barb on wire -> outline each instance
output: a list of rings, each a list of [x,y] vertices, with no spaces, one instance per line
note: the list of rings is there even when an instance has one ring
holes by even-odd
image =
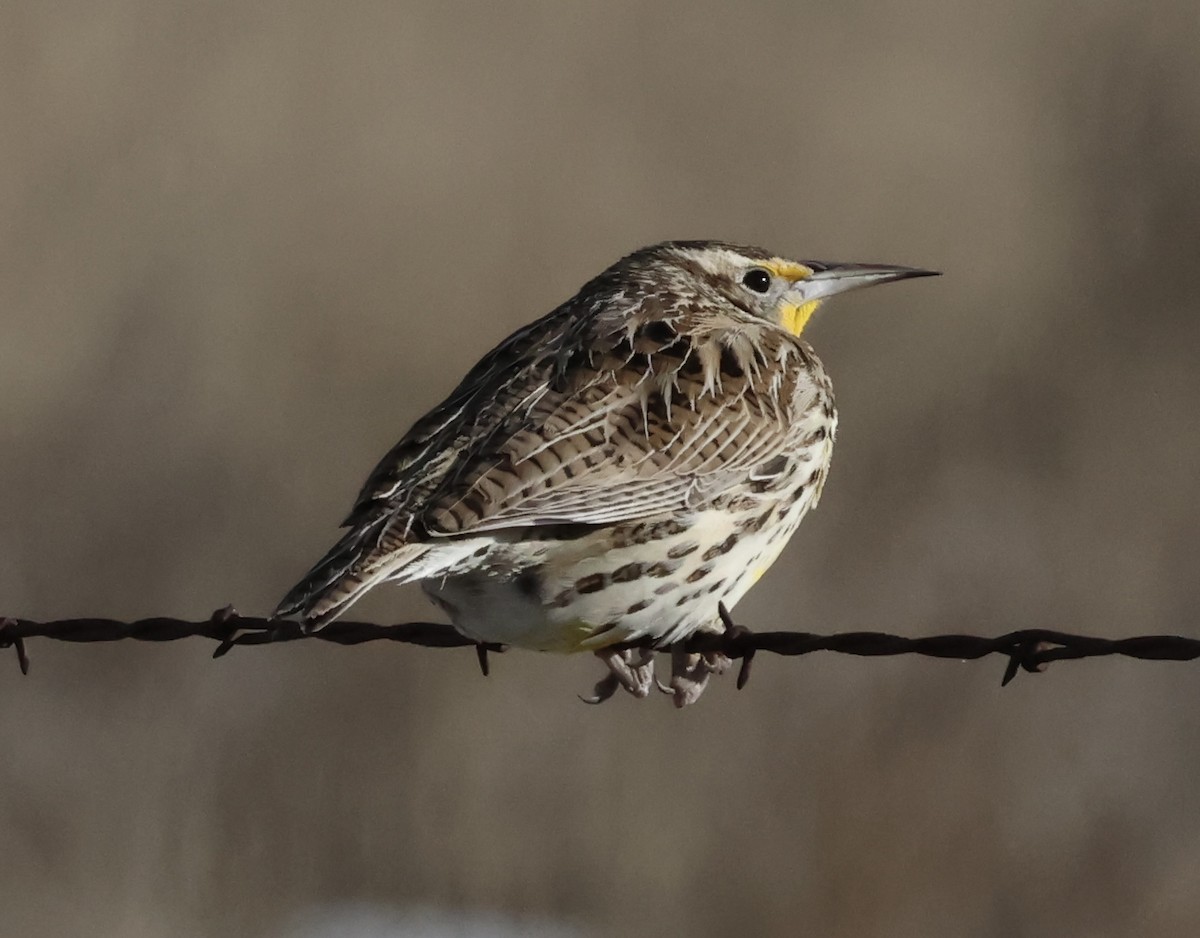
[[[994,637],[949,634],[916,638],[866,631],[823,634],[793,631],[752,631],[736,624],[722,606],[721,615],[727,630],[722,634],[698,633],[686,641],[689,652],[717,652],[742,661],[737,687],[746,686],[751,660],[758,651],[793,657],[823,651],[862,656],[918,655],[963,660],[998,655],[1008,658],[1002,684],[1007,685],[1019,671],[1040,672],[1052,661],[1117,655],[1136,659],[1189,661],[1200,658],[1200,640],[1173,635],[1150,635],[1119,639],[1105,639],[1042,629],[1022,629]],[[22,674],[30,670],[25,641],[35,637],[72,642],[104,642],[130,639],[159,642],[200,636],[220,643],[212,656],[219,657],[238,645],[256,645],[307,639],[350,645],[383,640],[434,648],[475,647],[482,674],[488,675],[488,653],[506,650],[504,645],[474,642],[443,623],[416,622],[388,625],[338,620],[310,636],[294,622],[239,615],[228,605],[200,622],[158,616],[129,622],[97,618],[78,618],[44,622],[10,617],[0,618],[0,648],[14,647]],[[622,647],[651,647],[648,639]]]

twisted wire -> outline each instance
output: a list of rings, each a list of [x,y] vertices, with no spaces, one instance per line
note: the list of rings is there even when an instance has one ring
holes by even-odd
[[[868,657],[914,654],[928,657],[963,660],[998,655],[1007,659],[1002,685],[1010,683],[1019,671],[1040,672],[1049,662],[1116,655],[1135,659],[1189,661],[1200,658],[1200,640],[1174,635],[1145,635],[1113,640],[1043,629],[1021,629],[990,638],[956,633],[914,638],[870,630],[824,634],[795,631],[752,631],[735,623],[722,607],[726,630],[723,634],[698,633],[685,642],[689,651],[723,654],[742,663],[737,685],[742,688],[748,679],[750,662],[759,651],[793,657],[822,651]],[[310,635],[296,623],[240,615],[228,605],[204,620],[190,621],[164,616],[128,621],[92,617],[45,621],[8,617],[0,618],[0,648],[14,647],[22,674],[30,670],[26,641],[35,637],[70,642],[109,642],[129,639],[156,642],[202,637],[219,642],[212,657],[220,657],[236,646],[268,644],[305,639],[347,645],[384,640],[431,648],[475,647],[483,674],[488,674],[488,653],[504,651],[504,645],[475,642],[442,623],[412,622],[391,625],[339,620]],[[649,639],[618,647],[651,647]]]

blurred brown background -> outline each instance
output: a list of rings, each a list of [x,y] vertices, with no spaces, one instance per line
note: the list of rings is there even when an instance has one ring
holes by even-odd
[[[1200,531],[1200,10],[1194,1],[915,3],[209,3],[69,0],[4,6],[0,24],[0,611],[24,617],[202,615],[227,602],[263,614],[325,548],[374,460],[496,340],[557,303],[626,250],[666,237],[745,239],[793,256],[937,266],[946,277],[854,295],[827,309],[808,333],[835,378],[843,424],[822,507],[738,614],[751,627],[993,633],[1037,625],[1113,636],[1162,631],[1197,635]],[[918,936],[1196,935],[1200,924],[1200,673],[1195,666],[1102,660],[1064,664],[1000,691],[1001,662],[762,658],[745,693],[727,677],[684,713],[659,698],[588,708],[574,700],[600,674],[595,661],[509,653],[481,680],[471,653],[315,644],[241,650],[214,664],[205,642],[71,646],[36,641],[28,679],[5,654],[0,672],[0,932],[25,936],[727,935]],[[430,614],[417,589],[376,594],[355,612],[391,622]]]

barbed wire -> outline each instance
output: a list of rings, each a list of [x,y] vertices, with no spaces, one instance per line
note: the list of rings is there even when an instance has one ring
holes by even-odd
[[[823,651],[867,657],[913,654],[937,658],[967,660],[999,655],[1008,659],[1001,685],[1009,684],[1019,671],[1041,672],[1049,662],[1116,655],[1143,660],[1191,661],[1200,658],[1200,640],[1174,635],[1148,635],[1119,639],[1106,639],[1043,629],[1022,629],[994,637],[950,634],[913,638],[880,632],[860,631],[823,634],[794,631],[752,631],[735,623],[723,607],[719,610],[727,628],[724,633],[696,633],[684,643],[690,652],[717,653],[742,661],[737,686],[746,686],[751,662],[758,651],[793,657]],[[482,674],[489,674],[489,653],[505,651],[503,644],[475,642],[442,623],[413,622],[390,625],[339,620],[312,634],[305,633],[298,623],[239,615],[230,605],[197,622],[161,616],[129,621],[90,617],[47,621],[0,617],[0,648],[14,647],[21,672],[27,674],[30,666],[25,641],[34,637],[71,642],[107,642],[131,639],[156,643],[200,636],[220,642],[212,657],[220,657],[236,646],[269,644],[306,639],[349,645],[382,640],[433,648],[475,647]],[[615,647],[650,648],[653,642],[647,639]]]

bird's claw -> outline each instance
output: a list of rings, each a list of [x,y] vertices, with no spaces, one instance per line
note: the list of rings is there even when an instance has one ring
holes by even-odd
[[[595,684],[592,696],[578,695],[581,701],[590,705],[598,705],[611,698],[621,686],[620,682],[615,673],[611,672]]]
[[[732,666],[733,660],[721,651],[688,651],[684,641],[671,646],[671,675],[669,683],[665,683],[655,675],[654,664],[655,651],[648,649],[604,649],[595,653],[609,667],[609,673],[596,683],[592,695],[579,697],[584,703],[599,704],[611,698],[621,688],[639,699],[647,697],[652,687],[671,697],[677,709],[696,702],[704,691],[711,675],[723,673]],[[722,604],[719,611],[726,634],[736,636],[749,632],[741,626],[736,626]],[[743,668],[739,676],[738,688],[744,685],[752,652],[747,652],[743,658]]]
[[[654,651],[647,649],[604,649],[595,653],[609,667],[609,673],[596,684],[592,695],[588,698],[580,695],[580,699],[589,704],[598,704],[610,699],[620,687],[639,699],[648,696],[650,689],[657,681],[654,671]]]
[[[733,662],[721,652],[688,652],[683,645],[676,645],[672,650],[672,672],[670,687],[675,706],[681,708],[695,702],[703,692],[711,675],[723,673]]]

